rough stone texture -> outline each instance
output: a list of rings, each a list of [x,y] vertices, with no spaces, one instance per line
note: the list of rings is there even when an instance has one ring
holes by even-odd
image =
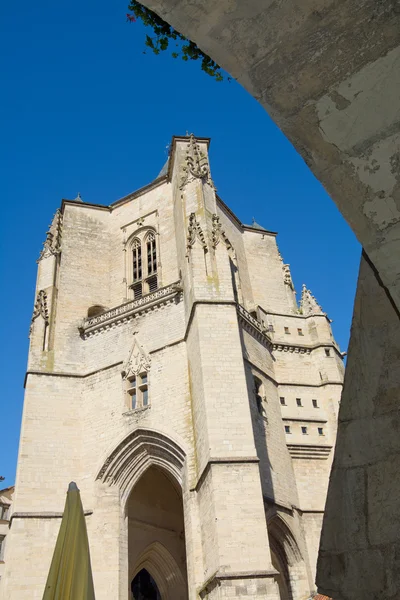
[[[33,320],[12,524],[7,545],[4,583],[0,592],[5,600],[41,599],[60,520],[69,480],[77,481],[86,513],[96,598],[128,600],[130,582],[141,568],[146,568],[158,584],[163,600],[235,597],[282,599],[290,592],[292,600],[305,600],[314,590],[314,573],[326,487],[332,459],[343,372],[342,357],[333,338],[329,320],[319,307],[315,315],[301,315],[294,302],[294,291],[278,253],[275,233],[243,226],[215,194],[208,172],[207,139],[195,142],[196,154],[189,154],[193,138],[173,138],[169,175],[108,207],[64,201],[61,252],[40,258],[36,297],[44,290],[47,304]],[[151,231],[156,233],[158,290],[133,301],[133,242]],[[150,405],[132,407],[129,376],[136,375],[136,391],[142,374],[146,373]],[[143,267],[146,272],[147,248],[143,249]]]
[[[375,0],[362,0],[355,11],[352,0],[305,1],[301,3],[252,0],[245,3],[233,0],[191,2],[187,0],[147,0],[143,3],[161,16],[178,30],[195,42],[244,86],[265,108],[288,137],[329,192],[376,267],[400,308],[400,184],[399,131],[400,107],[396,99],[400,97],[400,12],[398,0],[379,2]]]
[[[398,315],[371,267],[363,257],[361,264],[354,314],[348,365],[339,416],[339,424],[334,466],[331,474],[324,527],[321,542],[317,583],[322,591],[338,600],[353,598],[373,599],[378,598],[398,598],[400,579],[398,566],[400,525],[398,506],[399,477],[398,472],[400,447],[399,438],[398,394],[400,382],[397,367],[400,355],[400,339],[398,333]]]

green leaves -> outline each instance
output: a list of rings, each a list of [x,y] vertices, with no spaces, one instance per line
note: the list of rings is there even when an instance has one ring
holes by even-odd
[[[128,8],[134,15],[137,19],[141,19],[144,25],[153,29],[154,36],[146,35],[145,46],[149,47],[156,55],[168,49],[170,40],[177,40],[184,43],[180,46],[178,42],[175,46],[179,49],[173,52],[171,57],[176,58],[181,57],[183,61],[194,60],[201,60],[201,69],[210,76],[215,78],[216,81],[222,81],[224,77],[220,66],[201,50],[195,43],[188,39],[176,30],[152,11],[148,9],[135,0],[131,0]],[[130,18],[127,14],[129,22],[134,22],[135,18]]]

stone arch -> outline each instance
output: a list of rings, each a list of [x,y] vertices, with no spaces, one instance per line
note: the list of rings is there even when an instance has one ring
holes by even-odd
[[[291,529],[285,520],[279,515],[275,515],[268,523],[267,527],[273,566],[280,574],[277,581],[281,596],[281,600],[292,600],[298,597],[303,597],[304,593],[308,593],[308,580],[307,569],[301,552],[294,535]]]
[[[96,479],[118,486],[120,490],[123,507],[132,490],[144,472],[151,466],[157,466],[167,473],[175,485],[182,486],[184,464],[186,455],[182,448],[170,438],[160,432],[152,430],[139,428],[127,435],[108,455],[98,472]]]
[[[200,5],[182,0],[145,0],[144,4],[193,41],[236,79],[264,106],[330,194],[374,264],[398,308],[400,304],[400,261],[388,258],[400,255],[400,225],[400,208],[395,204],[399,186],[396,177],[379,177],[387,164],[398,164],[397,104],[391,100],[399,95],[396,60],[399,55],[399,37],[392,34],[400,29],[400,13],[391,6],[377,13],[373,2],[368,2],[355,14],[350,3],[341,8],[336,2],[316,9],[312,3],[304,4],[297,11],[287,2],[268,3],[257,0],[248,3],[205,0]],[[340,44],[332,44],[333,39],[340,39]]]
[[[129,576],[130,581],[143,569],[146,569],[154,579],[161,594],[162,600],[178,600],[186,597],[185,590],[186,586],[184,578],[174,558],[164,545],[157,541],[148,546],[141,554]]]

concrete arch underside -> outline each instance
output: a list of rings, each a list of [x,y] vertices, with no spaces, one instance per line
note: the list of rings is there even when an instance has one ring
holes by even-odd
[[[356,5],[349,0],[329,0],[302,3],[227,0],[194,2],[186,0],[145,0],[144,4],[197,44],[234,77],[262,104],[330,194],[364,248],[359,278],[345,383],[340,410],[338,436],[325,516],[317,580],[320,590],[339,600],[371,600],[381,594],[389,599],[400,586],[400,575],[393,558],[400,551],[399,490],[398,478],[390,476],[398,464],[400,449],[393,428],[398,419],[400,382],[398,358],[400,350],[400,103],[400,12],[398,0],[364,0]],[[382,500],[387,499],[385,510],[382,515]],[[338,526],[344,535],[336,535]]]

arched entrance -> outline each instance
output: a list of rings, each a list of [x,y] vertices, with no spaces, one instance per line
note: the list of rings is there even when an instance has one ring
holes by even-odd
[[[133,600],[187,600],[188,595],[187,590],[186,557],[182,495],[180,487],[174,479],[160,467],[151,466],[142,475],[131,492],[126,505],[126,515],[128,523],[128,559],[129,579]]]
[[[132,581],[131,586],[132,600],[162,600],[161,595],[158,589],[157,585],[155,581],[150,574],[146,569],[142,569],[142,570],[138,572]]]
[[[159,431],[138,428],[123,438],[105,458],[96,478],[104,483],[118,486],[122,511],[120,544],[121,584],[121,598],[133,598],[133,582],[135,582],[135,594],[144,593],[142,587],[147,576],[143,574],[137,579],[138,574],[144,569],[150,575],[156,586],[162,600],[187,600],[188,594],[182,489],[182,484],[186,454],[177,443]]]
[[[275,515],[268,523],[268,532],[272,563],[272,565],[279,574],[276,578],[279,590],[280,600],[293,600],[307,596],[310,584],[308,577],[306,566],[301,554],[299,548],[292,532],[287,524],[280,515]]]

